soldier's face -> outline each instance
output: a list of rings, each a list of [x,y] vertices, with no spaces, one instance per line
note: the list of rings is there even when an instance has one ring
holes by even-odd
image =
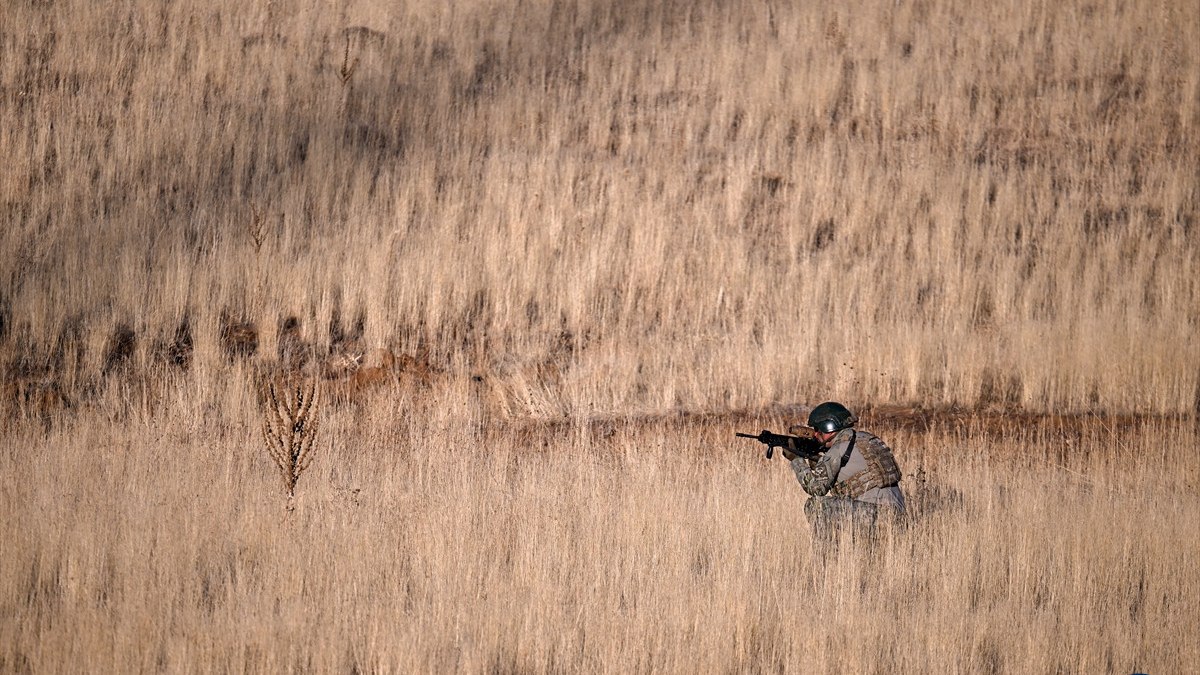
[[[836,435],[836,432],[828,432],[814,431],[814,437],[823,445],[828,445],[833,439]]]

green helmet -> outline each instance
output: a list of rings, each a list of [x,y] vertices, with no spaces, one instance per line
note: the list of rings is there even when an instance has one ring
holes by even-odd
[[[830,433],[851,427],[857,422],[856,416],[842,404],[834,402],[824,402],[813,408],[808,417],[808,426],[819,432]]]

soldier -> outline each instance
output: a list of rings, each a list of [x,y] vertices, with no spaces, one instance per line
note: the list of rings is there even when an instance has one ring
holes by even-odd
[[[810,497],[805,506],[805,513],[813,529],[814,543],[822,554],[833,547],[839,527],[847,524],[858,534],[873,535],[876,521],[882,516],[897,518],[905,512],[905,500],[899,485],[901,472],[890,448],[879,438],[867,432],[853,429],[858,418],[844,406],[835,402],[824,402],[811,410],[807,423],[824,450],[818,459],[807,459],[786,452],[797,479]]]

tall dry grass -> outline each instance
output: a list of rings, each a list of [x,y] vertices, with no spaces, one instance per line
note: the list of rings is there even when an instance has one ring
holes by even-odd
[[[823,567],[815,566],[801,510],[804,496],[783,461],[767,462],[754,444],[736,445],[730,430],[782,423],[775,417],[550,426],[480,426],[467,394],[447,389],[400,412],[384,397],[360,410],[331,413],[322,430],[328,440],[299,489],[294,511],[285,511],[271,462],[237,424],[207,427],[196,410],[208,392],[174,401],[169,424],[115,422],[90,416],[75,428],[22,436],[0,459],[7,486],[0,493],[5,564],[0,579],[0,671],[207,672],[777,672],[1185,672],[1200,654],[1189,636],[1200,617],[1200,572],[1194,564],[1198,472],[1190,458],[1198,438],[1192,425],[1145,423],[1115,433],[1098,422],[1066,428],[938,424],[922,430],[864,420],[897,448],[916,521],[873,547],[847,546]],[[227,395],[252,400],[245,386]]]
[[[0,671],[524,671],[1181,672],[1200,657],[1186,638],[1198,622],[1196,416],[1200,409],[1200,193],[1200,14],[1195,3],[934,3],[604,2],[249,3],[10,1],[0,11],[0,405]],[[898,449],[917,521],[872,548],[849,546],[830,566],[814,566],[795,479],[731,433],[786,426],[808,404],[827,399],[944,411],[864,419]],[[251,382],[283,369],[320,379],[331,395],[312,463],[288,512],[258,432],[262,421]],[[1098,417],[1039,418],[1045,411],[1101,413]],[[1004,423],[962,410],[1019,413]]]
[[[256,325],[259,359],[274,360],[282,320],[290,316],[318,353],[360,322],[366,348],[389,346],[459,374],[488,374],[515,391],[505,407],[520,417],[754,407],[823,390],[852,401],[1182,413],[1197,406],[1198,244],[1199,17],[1194,3],[858,3],[805,7],[749,2],[562,2],[527,5],[483,1],[396,7],[383,3],[8,3],[0,51],[0,151],[9,161],[0,186],[3,353],[22,377],[53,377],[80,398],[97,389],[118,331],[137,337],[127,359],[148,368],[185,327],[201,368],[221,368],[222,317]],[[562,375],[554,382],[537,374],[549,361]]]

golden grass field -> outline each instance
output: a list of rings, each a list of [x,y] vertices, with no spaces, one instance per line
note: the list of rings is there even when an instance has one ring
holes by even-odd
[[[853,2],[836,4],[700,0],[465,0],[445,3],[16,0],[0,10],[0,477],[0,672],[747,672],[1180,673],[1200,662],[1199,469],[1195,461],[1200,399],[1200,7],[1194,2]],[[844,401],[897,450],[913,518],[872,547],[848,544],[825,566],[813,560],[799,487],[784,463],[732,433],[784,428],[827,399]],[[314,461],[288,500],[263,440],[261,384],[292,377],[317,382],[323,397]]]

